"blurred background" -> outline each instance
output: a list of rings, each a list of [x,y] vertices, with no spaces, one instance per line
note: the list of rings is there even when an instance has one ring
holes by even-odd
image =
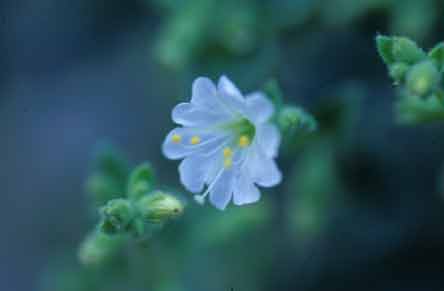
[[[375,48],[374,39],[377,33],[409,36],[427,49],[442,40],[444,3],[440,0],[330,0],[221,1],[209,0],[107,0],[39,0],[0,1],[0,129],[2,133],[0,181],[4,186],[1,207],[2,233],[0,243],[0,290],[166,290],[444,290],[444,178],[442,171],[444,156],[444,133],[442,125],[400,126],[394,122],[392,106],[396,93]],[[317,118],[320,130],[308,137],[296,135],[285,142],[278,162],[284,174],[284,182],[278,187],[264,191],[260,203],[241,208],[232,206],[224,213],[209,207],[197,207],[179,183],[176,162],[167,160],[161,155],[160,144],[171,127],[170,112],[175,103],[190,97],[192,79],[203,75],[215,79],[225,73],[245,92],[262,88],[272,77],[279,82],[286,103],[303,106]],[[132,166],[148,159],[154,166],[161,185],[176,188],[188,202],[184,215],[168,225],[154,236],[147,246],[130,246],[111,263],[98,267],[81,266],[77,258],[78,245],[97,221],[85,187],[96,143],[104,140],[111,142],[127,156]]]

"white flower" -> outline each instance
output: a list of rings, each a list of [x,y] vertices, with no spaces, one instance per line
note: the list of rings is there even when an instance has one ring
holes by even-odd
[[[214,206],[223,210],[231,200],[237,205],[241,205],[258,201],[260,197],[260,192],[256,185],[267,187],[275,186],[280,183],[282,176],[275,162],[280,142],[280,134],[277,128],[268,122],[275,108],[262,92],[257,92],[249,94],[244,97],[236,86],[227,77],[222,76],[216,86],[210,79],[202,77],[198,78],[193,82],[191,103],[179,103],[172,111],[172,120],[181,126],[174,129],[168,134],[163,144],[162,149],[165,156],[170,159],[183,159],[179,166],[180,180],[187,190],[194,193],[202,193],[206,185],[204,194],[194,196],[197,201],[203,203],[207,195]]]

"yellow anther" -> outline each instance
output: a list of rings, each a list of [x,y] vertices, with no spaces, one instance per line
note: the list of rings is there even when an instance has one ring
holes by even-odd
[[[227,158],[231,157],[233,153],[230,147],[225,147],[227,148],[224,148],[223,152],[223,156],[226,158]]]
[[[190,139],[192,140],[190,141],[192,145],[195,145],[200,143],[201,139],[199,136],[194,136]]]
[[[250,142],[250,140],[248,136],[244,135],[242,135],[239,139],[239,146],[244,148],[245,147],[249,146]]]
[[[172,142],[174,143],[178,143],[180,142],[182,138],[181,135],[177,134],[173,134],[171,138]]]
[[[230,158],[225,158],[224,161],[224,167],[227,169],[231,167],[232,165],[232,159]]]

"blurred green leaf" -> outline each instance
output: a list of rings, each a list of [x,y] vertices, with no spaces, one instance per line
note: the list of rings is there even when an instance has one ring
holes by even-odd
[[[432,31],[438,20],[440,15],[436,0],[405,0],[401,1],[393,1],[393,5],[390,12],[391,12],[390,24],[392,33],[400,35],[404,35],[419,40],[424,40],[427,35]]]
[[[104,204],[109,200],[124,196],[126,189],[126,182],[129,172],[129,165],[127,160],[122,153],[112,146],[108,144],[102,144],[97,148],[91,175],[88,178],[86,184],[86,191],[92,196],[96,206],[100,206]]]
[[[441,99],[434,95],[430,97],[425,99],[418,96],[406,96],[401,98],[396,105],[397,119],[398,123],[411,125],[412,124],[425,123],[439,121],[444,121],[444,105]]]
[[[110,236],[102,232],[94,230],[88,235],[82,243],[79,249],[78,253],[79,259],[84,265],[89,266],[94,266],[101,265],[111,260],[120,250],[123,245],[126,241],[126,236]]]
[[[394,42],[392,38],[387,36],[381,35],[377,35],[376,40],[377,49],[380,56],[383,60],[385,64],[389,65],[395,62],[395,58],[393,54],[393,44]]]
[[[338,179],[333,148],[330,142],[322,139],[317,142],[313,143],[302,152],[295,168],[289,179],[290,183],[287,186],[287,191],[291,201],[287,205],[287,210],[288,220],[291,231],[297,235],[298,239],[307,239],[321,232],[327,221],[329,210],[332,206],[332,201],[339,200],[339,197],[335,197],[340,191],[341,187]]]
[[[154,174],[154,170],[151,165],[147,161],[134,169],[131,173],[128,182],[127,190],[127,194],[128,198],[135,200],[147,194],[154,189],[155,179]]]
[[[437,65],[440,72],[443,72],[444,68],[444,43],[442,42],[438,44],[432,49],[431,49],[428,55],[436,64]]]

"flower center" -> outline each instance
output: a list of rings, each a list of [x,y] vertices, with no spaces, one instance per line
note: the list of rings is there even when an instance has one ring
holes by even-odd
[[[238,146],[242,148],[248,147],[253,139],[255,135],[255,126],[247,119],[243,118],[239,120],[238,120],[227,125],[224,127],[234,133],[238,142]]]

